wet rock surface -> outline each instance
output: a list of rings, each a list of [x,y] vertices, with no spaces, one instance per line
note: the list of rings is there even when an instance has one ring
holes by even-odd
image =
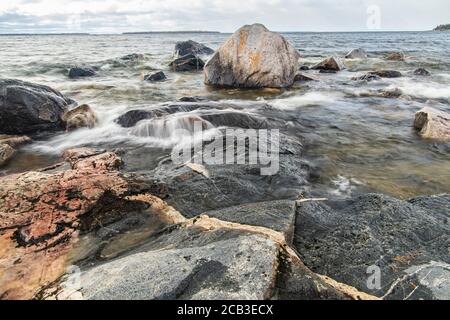
[[[69,105],[73,104],[72,100],[64,96],[59,92],[49,87],[21,81],[8,79],[2,79],[0,82],[0,133],[9,134],[34,134],[42,132],[52,132],[62,130],[64,127],[62,116],[67,109]]]
[[[151,74],[149,74],[144,77],[144,80],[147,81],[154,82],[163,81],[167,79],[166,75],[161,71]]]
[[[97,118],[92,108],[88,105],[84,104],[69,111],[64,114],[62,118],[65,123],[67,131],[70,131],[81,128],[93,128],[97,123]]]
[[[97,73],[95,69],[91,67],[74,67],[69,70],[68,76],[70,79],[74,79],[90,77],[97,75]]]
[[[195,71],[202,70],[205,65],[205,64],[202,59],[192,54],[188,54],[188,55],[183,56],[176,59],[169,64],[170,69],[175,72],[180,72]]]
[[[368,57],[367,53],[364,49],[360,48],[356,49],[351,50],[348,54],[345,55],[346,60],[347,59],[367,59]]]
[[[294,244],[305,264],[315,272],[329,276],[336,280],[353,286],[362,291],[387,299],[429,299],[442,298],[442,293],[450,289],[449,284],[444,281],[449,269],[448,247],[450,195],[445,195],[415,198],[407,201],[395,199],[384,195],[370,194],[349,200],[320,202],[305,202],[298,206]],[[368,287],[369,275],[373,275],[367,271],[372,265],[380,268],[380,288]],[[435,282],[420,277],[420,272],[426,270],[434,272]]]
[[[375,71],[369,72],[369,75],[372,75],[377,76],[383,78],[398,78],[403,76],[401,72],[393,70],[379,70]]]
[[[277,87],[288,87],[293,84],[295,75],[298,69],[298,61],[300,57],[298,52],[287,40],[277,33],[271,32],[261,24],[254,24],[245,26],[236,31],[216,52],[205,67],[205,83],[209,85],[249,88]]]
[[[429,139],[433,139],[443,141],[450,141],[450,114],[430,107],[425,107],[416,113],[414,124],[415,129],[418,130],[420,135],[424,138]]]
[[[184,41],[176,43],[175,48],[175,55],[178,56],[184,56],[189,54],[198,55],[210,55],[214,53],[214,50],[200,43],[196,42],[192,40],[187,40],[189,41]]]
[[[340,71],[345,69],[345,66],[343,62],[338,57],[332,56],[317,64],[311,67],[311,69],[319,70],[322,72],[335,72]]]

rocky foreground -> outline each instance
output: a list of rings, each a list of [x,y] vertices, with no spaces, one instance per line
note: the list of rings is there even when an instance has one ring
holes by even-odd
[[[282,119],[268,119],[255,114],[242,112],[242,108],[231,103],[213,102],[198,97],[187,97],[180,102],[167,104],[157,108],[127,111],[115,121],[121,126],[139,132],[147,120],[162,119],[181,112],[198,111],[198,116],[185,115],[182,122],[188,126],[199,120],[206,126],[252,129],[281,129],[279,145],[280,169],[274,176],[261,176],[261,165],[223,165],[175,164],[168,160],[160,162],[155,168],[136,174],[122,170],[130,156],[127,149],[107,150],[81,148],[66,150],[59,162],[47,168],[0,177],[0,299],[364,299],[448,299],[450,295],[450,268],[448,254],[450,195],[425,196],[402,200],[379,194],[368,194],[347,200],[312,199],[307,195],[314,171],[311,164],[304,160],[304,147],[299,137],[289,134],[289,123]],[[313,76],[301,74],[310,67],[298,67],[298,53],[283,38],[260,25],[244,26],[224,44],[205,65],[198,55],[211,54],[211,49],[193,42],[181,43],[176,47],[176,58],[169,67],[178,72],[195,71],[205,67],[205,81],[213,85],[239,87],[286,87],[297,81],[316,81]],[[51,88],[15,80],[0,80],[0,166],[14,160],[14,154],[20,146],[54,132],[96,127],[98,118],[88,105],[81,105]],[[421,137],[439,142],[450,140],[450,117],[445,112],[425,107],[410,121]],[[340,57],[330,57],[310,69],[328,73],[340,72],[345,66]],[[396,70],[375,70],[354,81],[373,81],[380,77],[402,77]],[[368,55],[361,48],[347,54],[347,59],[365,59]],[[71,71],[73,77],[95,76],[96,69]],[[120,58],[120,63],[128,64],[140,59],[139,54]],[[161,73],[148,76],[144,81],[166,81]],[[396,52],[385,59],[401,61],[405,56]],[[146,150],[134,152],[133,157],[145,157]],[[275,69],[267,64],[280,62]],[[396,92],[384,93],[396,97]]]

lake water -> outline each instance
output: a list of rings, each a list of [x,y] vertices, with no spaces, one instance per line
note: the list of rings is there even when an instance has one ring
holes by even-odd
[[[44,166],[56,160],[63,150],[76,146],[100,146],[104,148],[116,148],[126,146],[129,150],[147,148],[151,154],[145,160],[132,158],[133,151],[129,153],[126,170],[135,171],[152,169],[159,160],[170,153],[171,142],[151,137],[144,138],[135,136],[130,129],[122,128],[113,121],[128,110],[140,108],[153,108],[162,103],[172,102],[186,96],[202,96],[210,100],[232,102],[253,113],[255,105],[269,104],[272,108],[263,115],[288,120],[291,134],[298,135],[306,147],[306,155],[315,169],[315,178],[312,182],[312,195],[338,198],[369,191],[380,192],[404,198],[420,195],[450,192],[450,143],[438,143],[420,139],[412,126],[415,112],[427,105],[450,113],[450,33],[423,32],[419,33],[289,33],[285,35],[301,53],[301,64],[311,65],[332,54],[343,55],[353,48],[364,48],[369,54],[369,59],[363,61],[346,60],[347,69],[337,74],[314,74],[320,81],[297,84],[285,91],[215,89],[204,86],[202,72],[173,73],[167,65],[173,58],[174,45],[178,41],[192,39],[216,49],[230,35],[224,34],[183,34],[32,36],[0,36],[0,65],[2,78],[14,78],[48,85],[61,91],[81,104],[87,103],[96,111],[100,122],[95,129],[63,133],[38,141],[24,148],[2,173],[19,172]],[[378,68],[400,70],[405,77],[364,83],[352,81],[352,77]],[[99,66],[99,76],[81,80],[70,80],[67,76],[68,68],[77,65]],[[155,70],[164,70],[169,80],[156,83],[143,82],[142,76]],[[146,57],[137,64],[118,63],[117,58],[131,53],[142,53]],[[390,51],[403,51],[408,57],[405,62],[387,61],[382,57]],[[397,88],[403,92],[403,97],[393,99],[380,97],[377,90]],[[429,77],[413,76],[413,70],[423,66],[433,74]]]

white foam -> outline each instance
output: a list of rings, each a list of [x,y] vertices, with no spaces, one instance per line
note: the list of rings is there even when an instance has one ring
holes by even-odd
[[[409,79],[403,80],[392,85],[388,88],[391,89],[398,88],[405,94],[415,97],[421,98],[436,99],[450,99],[450,86],[448,85],[439,84],[434,82],[419,82]]]
[[[282,99],[278,99],[270,102],[270,103],[274,108],[283,109],[294,109],[310,105],[321,105],[334,103],[342,97],[342,94],[335,92],[309,92],[302,95],[298,95]]]

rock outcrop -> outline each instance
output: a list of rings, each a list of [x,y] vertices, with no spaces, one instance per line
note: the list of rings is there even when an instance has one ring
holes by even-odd
[[[0,82],[0,133],[9,134],[34,134],[42,132],[49,132],[63,130],[64,124],[62,117],[70,105],[74,103],[72,100],[64,96],[59,92],[49,87],[21,81],[17,80],[3,79]]]
[[[144,78],[145,81],[154,82],[163,81],[167,79],[167,78],[163,71],[161,71],[151,74],[145,75]]]
[[[97,73],[94,68],[88,67],[74,67],[69,70],[69,72],[68,77],[71,79],[75,79],[89,77],[95,76]]]
[[[49,171],[31,172],[10,175],[0,178],[0,250],[2,259],[0,261],[0,299],[30,299],[41,289],[54,281],[65,272],[74,254],[72,250],[79,239],[80,232],[86,232],[104,224],[114,222],[133,210],[145,209],[148,205],[141,201],[131,200],[127,197],[138,191],[116,170],[118,157],[110,153],[100,153],[87,149],[69,151],[72,166],[66,170],[64,166]],[[90,157],[89,154],[98,154]]]
[[[367,54],[365,50],[361,48],[357,48],[359,49],[354,49],[352,50],[347,54],[345,56],[346,59],[367,59]]]
[[[449,299],[450,286],[448,280],[450,273],[450,260],[448,254],[448,236],[450,229],[448,222],[450,210],[450,195],[421,197],[405,201],[378,194],[368,194],[349,200],[318,202],[303,202],[298,205],[294,244],[306,266],[315,272],[328,276],[336,280],[353,286],[362,291],[387,299]]]
[[[203,70],[205,63],[198,57],[194,55],[190,54],[189,54],[187,55],[186,55],[176,59],[169,64],[169,67],[175,72],[179,72],[194,71]]]
[[[184,56],[189,54],[196,55],[210,55],[214,53],[214,50],[200,43],[196,42],[192,40],[188,40],[188,41],[177,42],[175,46],[175,55],[178,57]]]
[[[205,83],[209,85],[234,87],[243,88],[254,88],[273,87],[278,88],[291,86],[294,82],[295,76],[298,70],[298,61],[300,56],[297,50],[280,35],[270,31],[260,24],[245,25],[237,31],[221,46],[207,63],[205,67]]]
[[[311,69],[325,71],[329,71],[336,72],[345,69],[345,65],[344,64],[340,59],[340,58],[332,56],[317,64],[311,67]]]
[[[97,122],[97,118],[92,108],[88,105],[84,104],[69,111],[65,113],[62,117],[66,127],[66,131],[70,131],[81,128],[94,128]]]
[[[450,114],[430,107],[425,107],[416,113],[414,124],[415,129],[419,131],[419,133],[423,138],[432,139],[443,141],[450,141]]]

